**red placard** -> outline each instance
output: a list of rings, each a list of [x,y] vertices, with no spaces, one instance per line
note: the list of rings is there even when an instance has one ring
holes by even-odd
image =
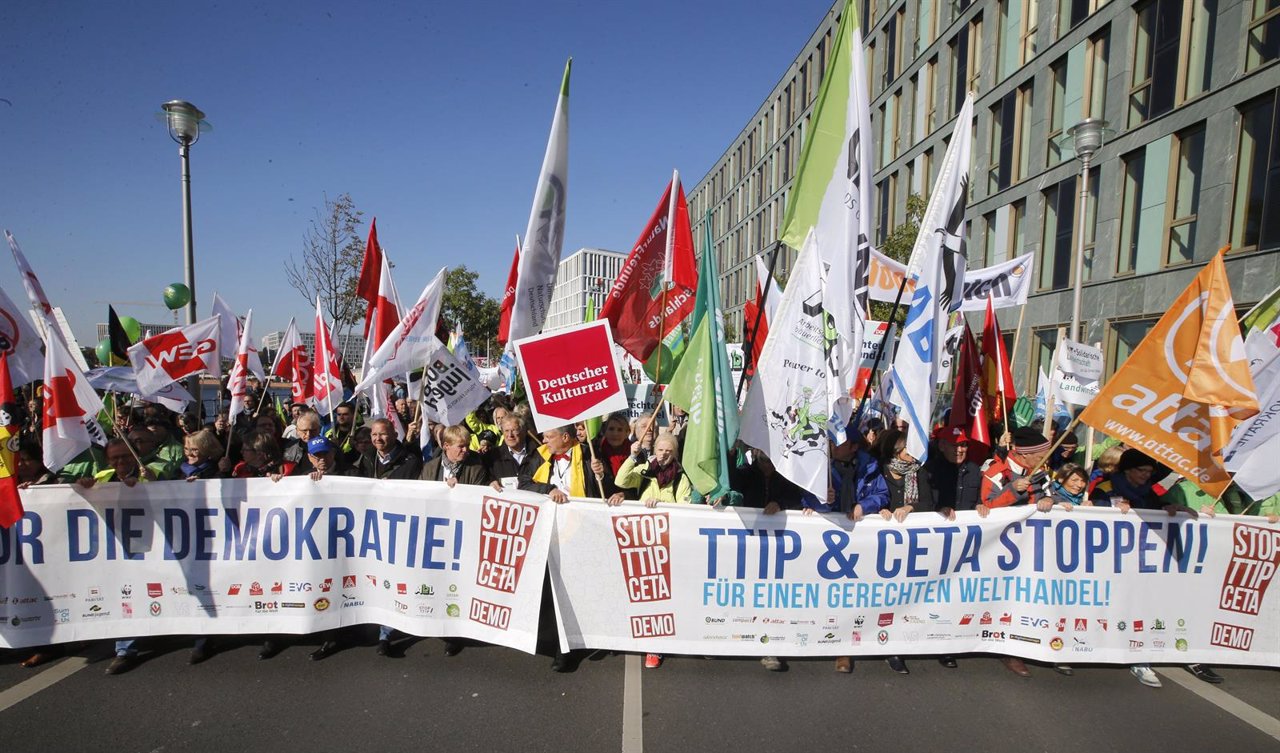
[[[628,408],[628,404],[620,376],[612,334],[607,320],[601,320],[550,333],[533,336],[514,343],[530,402],[532,416],[538,432]]]

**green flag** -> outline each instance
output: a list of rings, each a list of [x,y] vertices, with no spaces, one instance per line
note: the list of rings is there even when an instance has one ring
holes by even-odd
[[[695,304],[691,319],[693,334],[666,392],[666,400],[688,412],[688,424],[684,433],[682,463],[695,489],[707,499],[716,500],[730,492],[729,469],[729,453],[738,436],[738,411],[732,400],[735,393],[725,341],[723,318],[719,297],[719,276],[710,232],[711,226],[709,212]]]
[[[1250,331],[1274,321],[1280,314],[1280,287],[1278,287],[1244,316],[1240,320],[1240,328],[1242,337],[1247,337]]]

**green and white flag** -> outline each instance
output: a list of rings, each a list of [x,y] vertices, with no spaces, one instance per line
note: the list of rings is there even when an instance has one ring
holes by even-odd
[[[525,235],[525,244],[520,255],[514,300],[509,327],[509,340],[513,341],[538,334],[541,330],[547,314],[555,282],[563,245],[567,187],[568,137],[568,99],[571,64],[572,58],[566,64],[542,167],[536,186],[534,199]]]
[[[708,216],[707,231],[692,318],[693,334],[666,391],[666,400],[688,412],[688,422],[683,438],[682,464],[694,488],[708,500],[715,500],[729,493],[729,453],[739,435],[738,412],[731,398],[735,393],[726,345],[723,318],[719,296],[719,277]]]
[[[852,394],[857,375],[868,304],[873,163],[865,59],[857,8],[852,1],[845,2],[828,67],[816,101],[782,227],[781,241],[794,248],[800,248],[812,230],[822,258],[828,338],[827,353],[829,431],[836,441],[844,441],[846,426],[852,417],[856,399]]]

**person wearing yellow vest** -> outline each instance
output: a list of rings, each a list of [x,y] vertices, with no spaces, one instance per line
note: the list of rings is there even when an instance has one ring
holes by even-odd
[[[578,440],[573,425],[543,431],[543,445],[538,448],[519,476],[518,488],[546,494],[559,505],[568,502],[570,497],[592,497],[600,499],[604,497],[603,489],[609,487],[612,480],[607,467],[599,460],[590,460],[587,451]]]

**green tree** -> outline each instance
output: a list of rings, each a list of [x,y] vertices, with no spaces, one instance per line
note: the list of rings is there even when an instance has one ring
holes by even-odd
[[[891,230],[879,252],[905,265],[909,259],[919,231],[919,224],[927,207],[927,201],[917,193],[908,195],[905,221]],[[871,319],[879,321],[895,321],[900,325],[904,323],[907,309],[905,303],[906,297],[904,293],[904,304],[899,305],[895,311],[891,303],[871,301]]]
[[[311,219],[305,232],[300,257],[291,257],[284,263],[287,281],[312,306],[319,297],[334,323],[335,338],[346,332],[352,324],[361,321],[366,310],[365,303],[355,294],[366,242],[361,232],[363,211],[357,210],[349,194],[344,193],[333,199],[325,195],[323,206],[315,209],[315,216]]]
[[[501,354],[501,348],[496,339],[500,315],[500,302],[479,291],[476,284],[479,274],[470,270],[463,264],[450,269],[446,276],[441,308],[441,315],[451,327],[456,321],[461,321],[470,353],[474,356],[483,356],[487,353],[495,359]]]

